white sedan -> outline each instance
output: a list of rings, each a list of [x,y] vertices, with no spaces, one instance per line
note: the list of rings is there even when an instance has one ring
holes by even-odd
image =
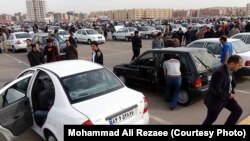
[[[76,31],[75,37],[77,42],[84,42],[90,44],[91,44],[92,41],[95,41],[99,43],[104,43],[106,39],[105,38],[102,34],[99,34],[96,30],[92,29],[80,29]]]
[[[243,65],[239,71],[236,73],[242,76],[249,76],[250,74],[250,47],[248,46],[242,41],[238,39],[234,39],[228,38],[227,41],[228,42],[232,44],[233,50],[233,54],[241,56],[243,60]],[[200,39],[190,43],[190,44],[187,45],[187,47],[198,48],[206,48],[216,56],[218,62],[220,62],[220,57],[222,46],[220,42],[219,43],[219,38],[210,38],[206,39]]]
[[[110,71],[104,67],[91,62],[80,60],[75,60],[73,61],[64,61],[53,63],[43,65],[27,69],[20,74],[14,81],[8,84],[0,90],[0,131],[7,139],[11,139],[21,134],[27,129],[31,127],[43,138],[50,141],[63,141],[64,133],[64,125],[87,125],[104,124],[108,125],[125,124],[148,124],[149,120],[147,101],[143,94],[128,88]]]
[[[11,33],[8,38],[7,41],[7,45],[8,49],[13,49],[11,50],[15,53],[18,50],[27,50],[27,45],[26,41],[27,39],[31,39],[31,35],[29,33],[23,32],[14,32],[16,33]]]

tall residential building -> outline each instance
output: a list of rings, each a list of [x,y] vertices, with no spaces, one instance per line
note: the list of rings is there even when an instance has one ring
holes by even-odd
[[[247,6],[247,16],[250,16],[250,3],[248,3]]]
[[[44,0],[26,0],[27,11],[28,19],[36,21],[41,21],[45,19],[46,15],[46,1]]]

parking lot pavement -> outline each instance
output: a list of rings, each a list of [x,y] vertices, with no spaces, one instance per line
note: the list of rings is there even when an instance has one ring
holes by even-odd
[[[176,110],[170,112],[168,104],[164,102],[163,96],[163,92],[159,93],[153,93],[152,91],[145,88],[133,87],[133,89],[141,92],[148,98],[148,102],[150,115],[150,124],[165,125],[174,125],[178,124],[185,125],[196,124],[200,125],[203,121],[206,115],[207,110],[203,102],[203,97],[199,96],[187,107],[178,106]],[[27,58],[27,53],[21,52],[14,54],[11,52],[8,54],[0,54],[0,86],[3,86],[7,82],[14,79],[16,75],[29,66]],[[104,44],[100,44],[99,46],[102,51],[104,55],[104,65],[112,70],[113,66],[117,64],[126,63],[130,62],[132,55],[131,42],[117,41],[109,41]],[[243,120],[250,115],[250,108],[249,104],[250,96],[250,90],[249,86],[250,82],[250,77],[242,77],[237,79],[237,83],[236,98],[244,110],[239,123]],[[79,44],[77,49],[79,53],[79,56],[81,59],[90,60],[91,52],[90,46],[86,44]],[[15,140],[19,141],[24,141],[28,140],[37,141],[41,141],[42,139],[32,131],[29,130]],[[227,110],[223,110],[219,116],[215,124],[223,124],[230,113]],[[143,40],[143,46],[141,50],[141,53],[151,48],[151,40]],[[1,138],[0,136],[0,141],[2,141]]]

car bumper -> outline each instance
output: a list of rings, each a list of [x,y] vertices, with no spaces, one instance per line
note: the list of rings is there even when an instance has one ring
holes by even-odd
[[[242,67],[239,71],[235,73],[236,75],[243,76],[250,76],[250,67]]]
[[[134,124],[138,125],[148,125],[149,123],[149,112],[145,112],[147,113],[144,113],[142,119],[141,119]]]
[[[18,50],[27,49],[27,48],[26,44],[25,46],[21,45],[15,45],[15,49]]]
[[[209,85],[205,85],[205,86],[200,87],[202,88],[197,89],[193,88],[189,88],[188,90],[191,94],[198,95],[206,95],[208,91]]]
[[[92,40],[95,41],[98,43],[104,43],[106,41],[102,39],[94,39],[96,40]]]

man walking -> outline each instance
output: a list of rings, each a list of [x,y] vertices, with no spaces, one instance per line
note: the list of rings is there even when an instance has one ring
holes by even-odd
[[[39,46],[38,43],[34,44],[31,45],[32,49],[28,54],[28,56],[27,54],[30,64],[31,67],[36,66],[42,64],[44,64],[44,60],[43,55],[39,50]]]
[[[77,48],[77,44],[75,39],[74,36],[74,32],[72,31],[68,32],[70,33],[70,35],[69,39],[68,39],[72,46],[75,46],[73,47]]]
[[[98,47],[98,43],[96,41],[92,41],[94,42],[91,42],[92,55],[91,58],[92,62],[97,63],[103,65],[103,55],[99,48]]]
[[[138,37],[139,31],[135,31],[134,33],[134,37],[132,39],[132,44],[133,52],[133,56],[131,60],[133,60],[139,56],[140,54],[140,49],[142,46],[142,42],[140,38]]]
[[[66,50],[65,48],[66,56],[66,60],[71,60],[78,59],[78,53],[76,48],[70,44],[69,40],[67,40],[65,41],[66,45]]]
[[[59,56],[57,48],[54,46],[53,45],[53,40],[49,39],[47,39],[47,46],[45,46],[44,51],[44,55],[46,59],[47,64],[48,63],[58,61],[60,60],[60,56]]]
[[[220,38],[220,42],[222,45],[223,46],[221,50],[221,62],[222,64],[226,64],[226,63],[228,59],[232,54],[232,44],[228,42],[227,41],[227,37],[225,36],[221,36]]]
[[[152,49],[159,49],[164,48],[164,42],[162,38],[162,33],[160,32],[156,34],[158,35],[154,38],[156,39],[153,39],[152,44]]]
[[[225,125],[232,125],[236,124],[242,113],[242,109],[236,100],[234,96],[235,94],[234,88],[236,87],[236,84],[234,79],[233,72],[237,72],[241,67],[243,62],[243,60],[240,56],[236,55],[232,55],[227,61],[227,63],[216,69],[212,75],[211,81],[209,87],[208,93],[204,100],[204,102],[207,107],[207,116],[204,122],[203,121],[203,125],[209,125],[213,124],[222,110],[224,108],[228,109],[231,113],[226,122],[225,121]]]

